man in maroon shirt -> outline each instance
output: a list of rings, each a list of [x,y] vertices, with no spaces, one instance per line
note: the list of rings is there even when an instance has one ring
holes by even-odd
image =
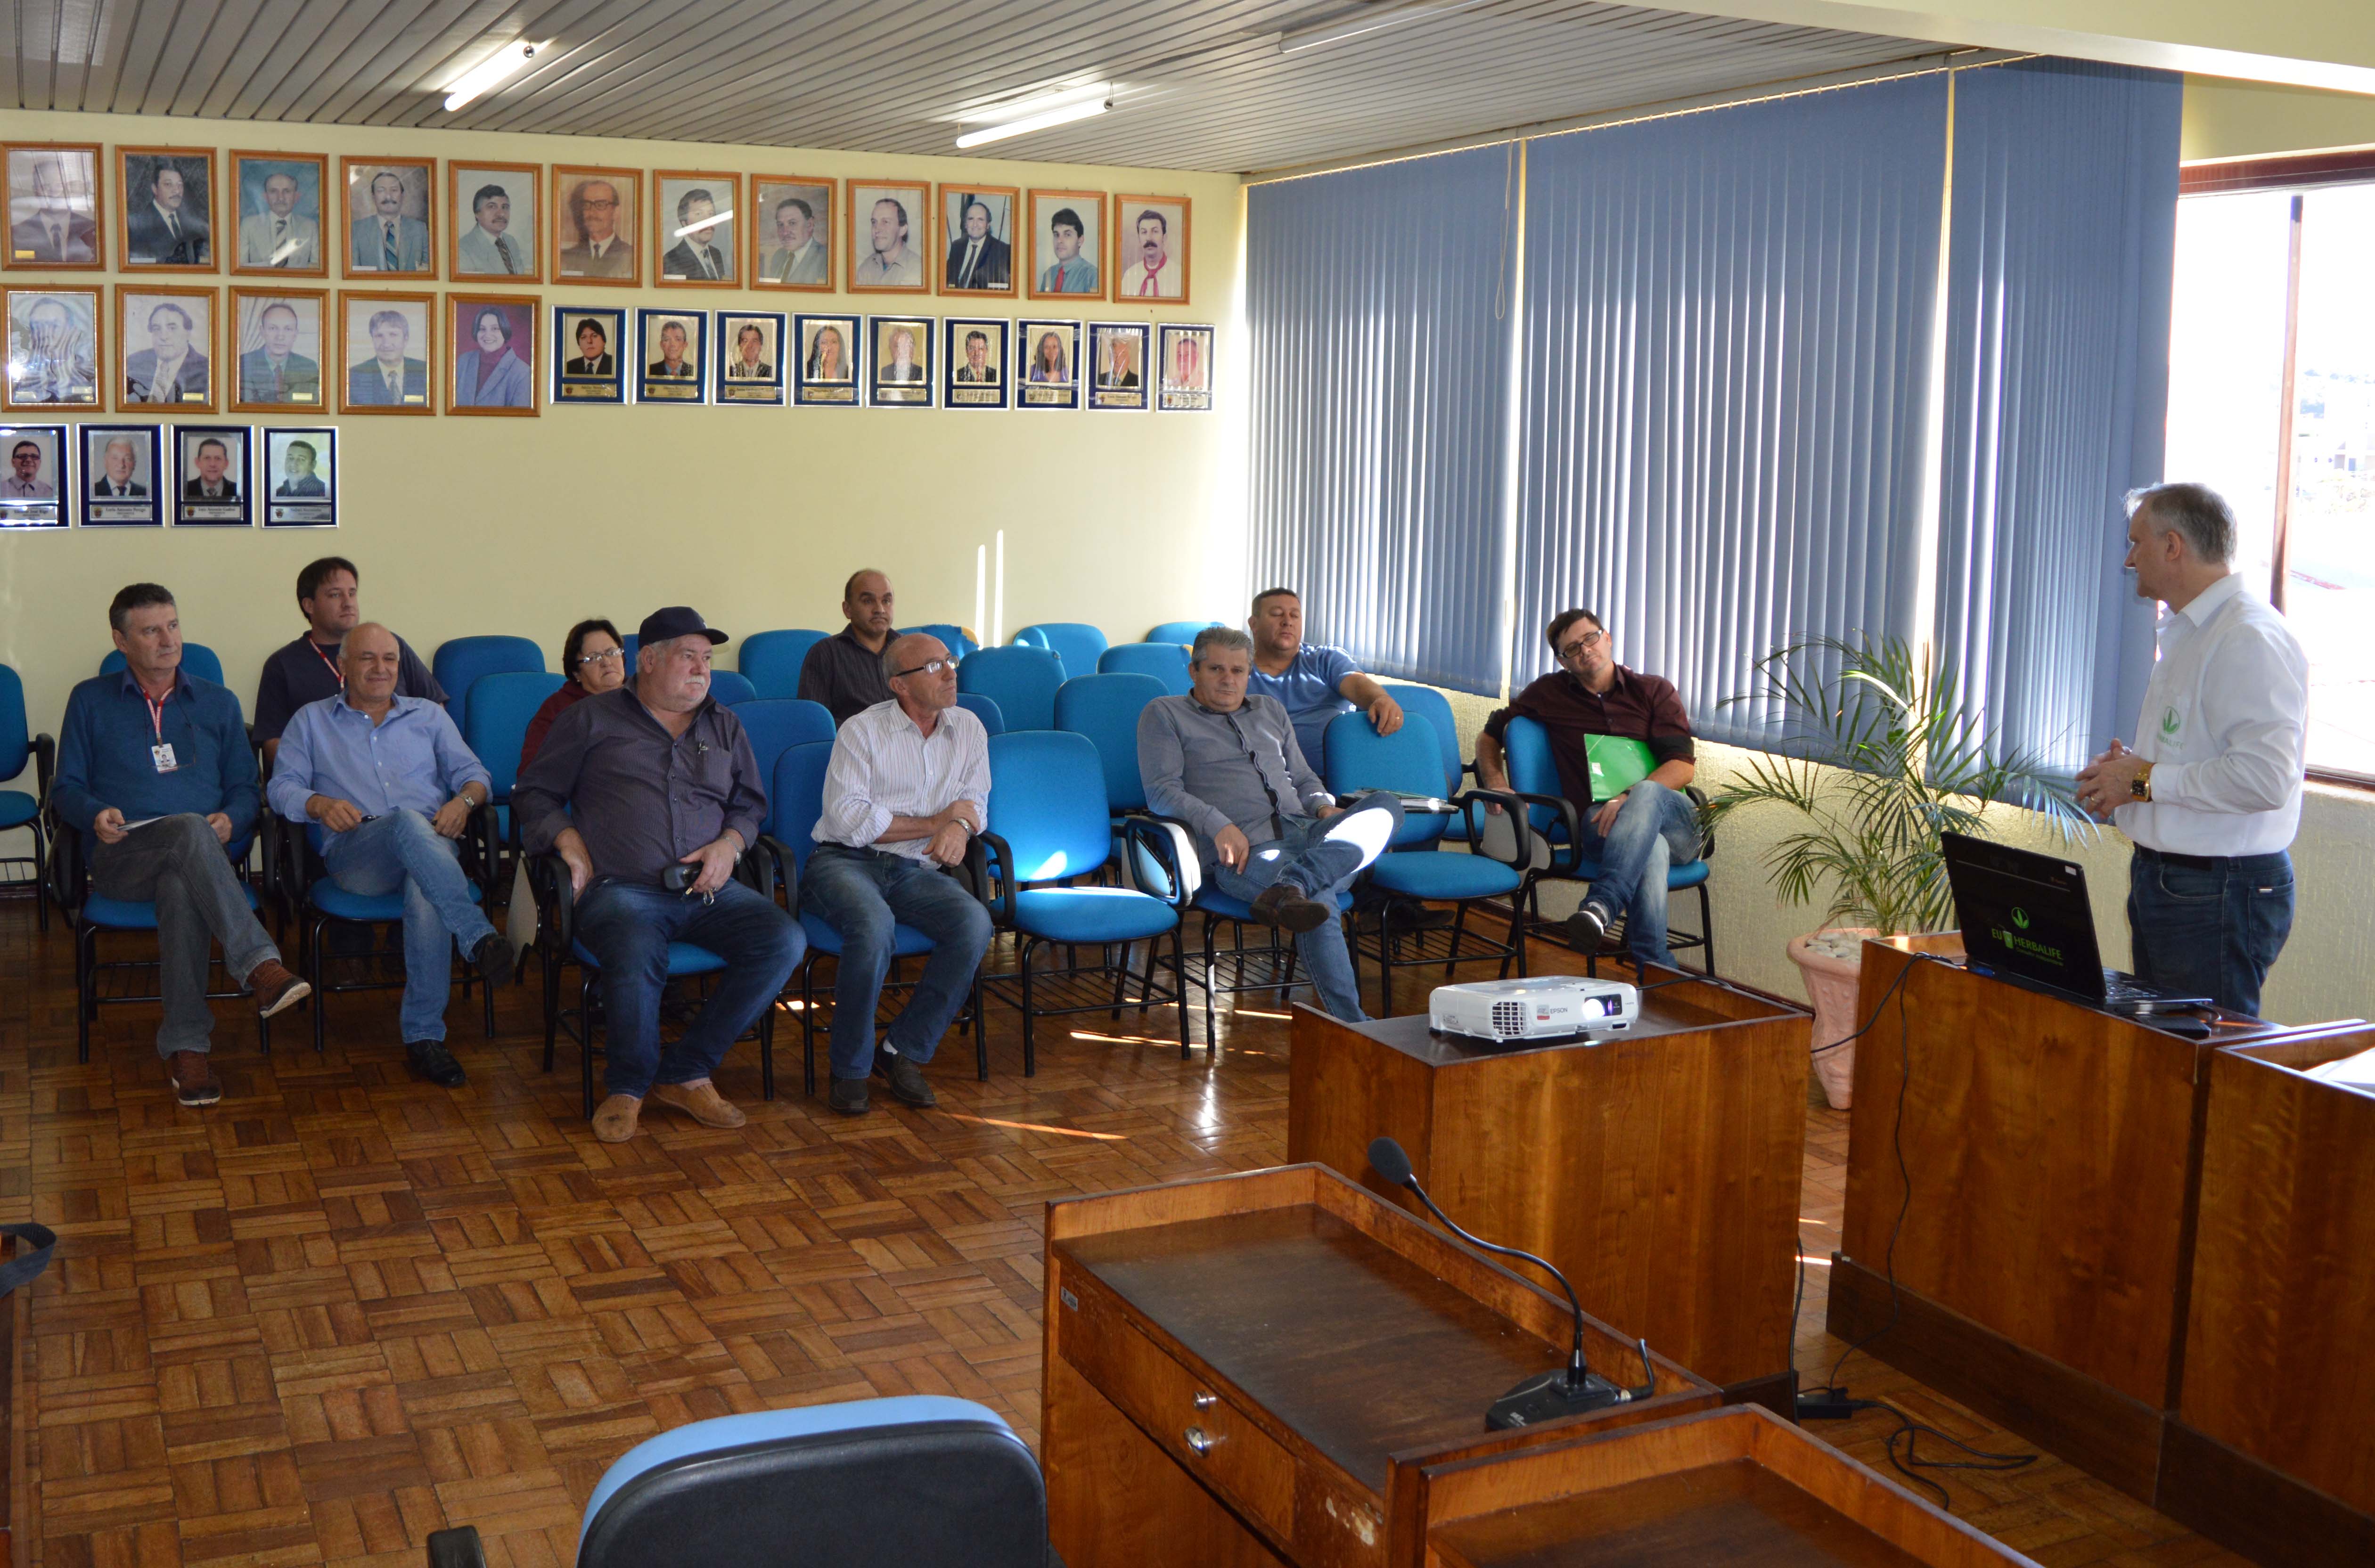
[[[1595,952],[1618,913],[1626,914],[1626,946],[1637,961],[1669,965],[1667,879],[1670,867],[1698,860],[1703,841],[1694,805],[1684,792],[1695,775],[1695,749],[1687,715],[1672,682],[1615,664],[1612,641],[1595,613],[1568,608],[1553,619],[1545,635],[1561,668],[1530,683],[1508,706],[1493,713],[1478,741],[1476,765],[1484,788],[1509,788],[1502,736],[1512,716],[1539,722],[1547,732],[1564,797],[1575,805],[1581,826],[1581,853],[1600,864],[1601,874],[1567,924],[1568,940],[1579,951]],[[1586,746],[1590,736],[1616,736],[1646,742],[1656,764],[1648,775],[1609,800],[1593,799]]]

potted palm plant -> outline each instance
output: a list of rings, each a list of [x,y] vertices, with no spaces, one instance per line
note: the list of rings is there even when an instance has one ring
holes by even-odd
[[[2015,804],[2042,815],[2064,843],[2093,837],[2093,823],[2075,805],[2068,785],[2026,751],[2003,749],[1939,661],[1918,655],[1899,638],[1811,639],[1780,647],[1757,663],[1758,690],[1726,701],[1758,704],[1779,725],[1781,752],[1757,754],[1707,805],[1711,821],[1752,807],[1789,811],[1798,821],[1765,855],[1778,891],[1792,906],[1827,899],[1821,929],[1790,941],[1788,956],[1801,967],[1814,1010],[1814,1063],[1827,1102],[1841,1110],[1850,1103],[1861,943],[1866,938],[1945,932],[1953,925],[1953,904],[1942,855],[1942,833],[1988,834],[1988,807]]]

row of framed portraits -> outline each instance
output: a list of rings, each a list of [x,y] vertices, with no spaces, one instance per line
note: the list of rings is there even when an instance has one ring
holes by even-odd
[[[65,143],[5,143],[8,236],[0,263],[12,271],[104,270],[112,248],[119,272],[161,274],[230,272],[265,277],[326,277],[334,253],[347,279],[457,281],[769,289],[877,293],[1189,303],[1189,198],[932,182],[444,159],[426,158],[340,157],[334,184],[326,154],[228,150],[228,183],[218,183],[216,148],[115,146]],[[112,211],[103,198],[111,170],[117,198]]]
[[[334,427],[133,423],[33,424],[0,422],[0,446],[6,452],[6,473],[0,479],[0,530],[160,526],[223,528],[337,526],[339,501],[338,432]]]

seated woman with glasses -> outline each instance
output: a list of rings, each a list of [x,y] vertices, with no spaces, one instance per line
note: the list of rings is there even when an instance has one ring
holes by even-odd
[[[532,718],[526,733],[519,764],[523,769],[535,758],[551,726],[561,713],[585,698],[615,690],[625,683],[627,674],[622,639],[612,623],[605,619],[589,619],[574,625],[565,638],[563,658],[564,684],[545,701]]]

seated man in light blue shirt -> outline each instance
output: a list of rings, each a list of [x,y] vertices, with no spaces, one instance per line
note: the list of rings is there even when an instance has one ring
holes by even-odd
[[[513,978],[517,964],[510,944],[472,899],[455,843],[473,811],[490,796],[490,774],[466,745],[440,703],[395,694],[403,659],[399,641],[385,626],[365,622],[348,631],[339,655],[343,692],[301,707],[284,730],[266,792],[271,808],[290,821],[317,823],[323,831],[321,855],[337,886],[362,897],[403,892],[406,983],[400,1016],[409,1068],[414,1075],[451,1089],[466,1082],[464,1071],[443,1044],[452,943],[457,944],[490,984]]]

